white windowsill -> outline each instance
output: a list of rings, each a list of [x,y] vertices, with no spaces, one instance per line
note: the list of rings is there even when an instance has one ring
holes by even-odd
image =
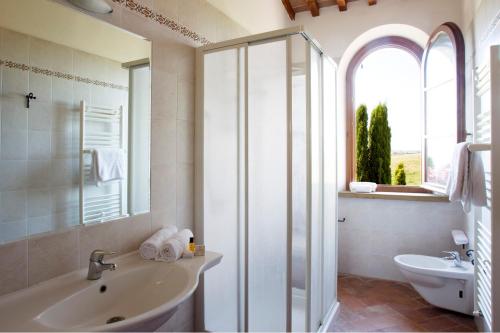
[[[395,200],[413,201],[428,202],[449,202],[448,196],[439,194],[418,193],[398,192],[383,192],[361,193],[355,193],[348,191],[339,191],[337,196],[344,198],[355,198],[372,199]]]

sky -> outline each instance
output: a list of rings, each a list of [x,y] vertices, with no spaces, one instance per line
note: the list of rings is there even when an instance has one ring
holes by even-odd
[[[355,74],[355,105],[356,109],[360,104],[367,104],[368,114],[381,102],[387,105],[392,136],[391,147],[392,152],[405,151],[420,151],[422,143],[421,138],[422,128],[421,93],[420,65],[412,55],[405,51],[395,48],[384,48],[371,53],[363,60]]]

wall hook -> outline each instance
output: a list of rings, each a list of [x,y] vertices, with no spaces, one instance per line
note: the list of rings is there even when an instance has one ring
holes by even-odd
[[[30,100],[32,99],[36,99],[36,95],[35,97],[34,94],[31,92],[25,96],[26,98],[26,107],[29,108],[30,106]]]

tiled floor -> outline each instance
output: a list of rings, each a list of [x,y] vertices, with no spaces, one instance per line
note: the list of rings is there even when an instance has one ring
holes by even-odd
[[[390,281],[360,277],[349,275],[340,275],[338,288],[340,304],[340,312],[329,331],[337,332],[342,331],[379,331],[394,332],[399,331],[472,332],[477,330],[472,317],[437,308],[429,304],[408,284]]]

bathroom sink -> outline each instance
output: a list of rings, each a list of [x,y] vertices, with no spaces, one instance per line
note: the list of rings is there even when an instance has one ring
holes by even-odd
[[[200,273],[219,263],[223,255],[207,251],[206,256],[179,260],[174,263],[143,261],[136,252],[111,259],[119,266],[116,271],[105,271],[101,280],[91,281],[86,279],[87,268],[45,282],[27,289],[10,294],[0,298],[0,331],[151,331],[156,329],[173,315],[178,305],[188,298],[196,289]]]

